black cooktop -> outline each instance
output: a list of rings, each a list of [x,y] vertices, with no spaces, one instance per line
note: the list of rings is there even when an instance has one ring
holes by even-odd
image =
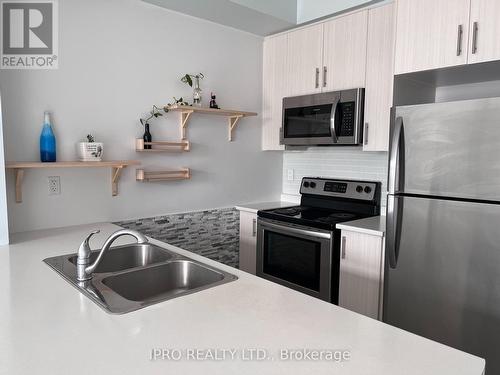
[[[280,208],[258,211],[258,217],[333,231],[338,223],[370,217],[380,213],[381,182],[372,181],[340,180],[316,177],[303,177],[300,190],[301,198],[301,205],[285,208]]]
[[[258,211],[258,216],[260,217],[312,227],[320,229],[330,230],[334,230],[337,223],[345,222],[365,218],[373,215],[367,214],[355,213],[341,210],[325,209],[315,207],[299,206],[294,206],[294,207],[263,210]]]

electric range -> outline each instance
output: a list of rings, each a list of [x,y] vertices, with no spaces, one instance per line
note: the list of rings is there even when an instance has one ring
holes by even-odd
[[[258,211],[257,230],[257,275],[267,279],[330,302],[338,304],[340,249],[340,231],[336,229],[336,224],[349,221],[380,215],[381,183],[372,181],[341,180],[324,178],[304,177],[301,183],[301,202],[299,206]]]

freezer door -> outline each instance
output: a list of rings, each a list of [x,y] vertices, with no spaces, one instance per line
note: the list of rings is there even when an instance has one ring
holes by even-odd
[[[500,205],[409,197],[397,197],[390,195],[388,201],[386,260],[384,288],[384,321],[390,324],[481,357],[486,358],[486,373],[500,374],[500,353],[497,345],[500,335]]]
[[[401,107],[396,109],[391,129],[389,192],[424,195],[454,197],[485,200],[500,200],[500,98],[483,99]]]

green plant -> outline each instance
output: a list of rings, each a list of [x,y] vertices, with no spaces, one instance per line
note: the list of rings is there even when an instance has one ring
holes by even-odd
[[[193,78],[202,79],[204,78],[204,75],[201,73],[199,73],[195,75],[186,74],[181,78],[181,82],[188,84],[191,88],[193,85]]]
[[[167,112],[167,110],[159,108],[158,106],[154,105],[153,104],[149,117],[145,118],[140,118],[140,122],[143,126],[148,125],[150,120],[153,118],[157,118],[164,115],[160,112],[162,111]]]
[[[90,143],[94,143],[95,141],[95,139],[93,135],[91,134],[89,134],[85,137],[87,138],[87,142]]]

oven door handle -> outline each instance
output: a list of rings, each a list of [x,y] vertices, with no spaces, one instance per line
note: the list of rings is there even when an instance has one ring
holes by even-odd
[[[327,239],[331,239],[333,234],[325,232],[319,232],[311,230],[303,229],[290,226],[284,226],[275,224],[268,221],[258,220],[264,230],[267,229],[277,229],[282,231],[286,231],[288,233],[292,233],[304,236]]]

